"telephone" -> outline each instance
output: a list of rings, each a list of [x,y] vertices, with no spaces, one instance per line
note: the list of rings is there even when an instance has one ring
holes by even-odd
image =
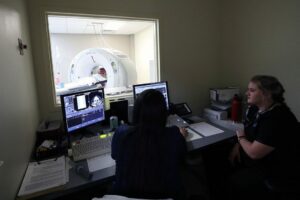
[[[179,104],[175,104],[173,105],[174,113],[178,115],[179,116],[184,116],[192,113],[191,109],[190,108],[187,103],[177,103]]]
[[[37,129],[37,134],[40,140],[41,139],[59,139],[62,135],[62,125],[60,121],[56,120],[57,121],[44,121],[40,123]]]
[[[62,142],[64,134],[62,130],[62,126],[60,121],[44,121],[39,124],[39,125],[37,129],[37,137],[35,147],[35,155],[34,155],[36,160],[41,160],[49,158],[58,156],[64,154],[66,150],[66,144]]]

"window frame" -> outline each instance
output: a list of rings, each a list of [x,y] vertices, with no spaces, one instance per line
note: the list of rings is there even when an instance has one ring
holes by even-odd
[[[72,13],[52,12],[46,12],[45,14],[46,26],[46,32],[48,51],[49,60],[50,64],[49,68],[50,72],[52,102],[55,108],[60,107],[61,107],[61,103],[57,101],[59,97],[56,93],[55,79],[54,72],[53,57],[51,47],[51,34],[49,28],[49,16],[56,16],[77,17],[81,17],[100,18],[111,19],[122,20],[145,21],[153,22],[154,25],[155,35],[153,35],[154,43],[154,63],[156,63],[156,81],[161,81],[161,77],[160,56],[160,52],[159,29],[159,19],[153,18],[130,17],[128,16],[106,15],[97,15],[78,13]],[[116,95],[116,98],[124,98],[128,97],[128,93],[123,95]],[[135,84],[141,84],[138,80]],[[110,96],[110,98],[115,98],[115,96]],[[131,95],[132,97],[132,93],[130,93]]]

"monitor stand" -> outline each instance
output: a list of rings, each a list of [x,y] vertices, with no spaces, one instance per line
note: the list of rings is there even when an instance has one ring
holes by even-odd
[[[86,133],[85,134],[97,135],[109,132],[110,130],[111,132],[110,127],[109,125],[105,125],[102,123],[98,123],[96,124],[95,124],[91,126],[85,128]]]

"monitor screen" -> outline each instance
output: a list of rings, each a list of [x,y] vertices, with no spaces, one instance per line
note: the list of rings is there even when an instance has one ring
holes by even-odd
[[[166,81],[164,81],[162,82],[149,83],[143,84],[133,85],[133,91],[134,99],[136,99],[140,93],[142,93],[144,90],[153,89],[160,91],[163,95],[165,99],[166,103],[167,109],[169,109],[169,100],[168,89],[168,85]]]
[[[104,109],[104,90],[100,88],[92,90],[63,95],[61,97],[61,105],[62,109],[65,128],[67,132],[71,132],[82,128],[96,123],[105,120]]]

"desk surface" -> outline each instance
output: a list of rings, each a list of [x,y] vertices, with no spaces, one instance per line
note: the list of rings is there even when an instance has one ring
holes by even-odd
[[[202,148],[207,147],[210,145],[223,141],[232,137],[235,136],[235,132],[214,123],[209,122],[209,124],[210,124],[224,131],[225,132],[213,135],[206,137],[204,137],[188,142],[187,141],[187,145],[188,151],[198,150]]]
[[[47,193],[47,191],[42,195],[36,197],[36,199],[54,199],[61,196],[70,194],[80,189],[87,188],[94,185],[104,183],[109,181],[113,179],[115,172],[115,166],[107,168],[93,172],[93,177],[89,180],[79,175],[75,171],[75,167],[72,167],[69,171],[69,182],[63,187],[57,190],[53,191]],[[219,125],[213,122],[214,123],[208,122],[212,125],[225,131],[218,134],[200,138],[192,141],[187,142],[187,147],[189,152],[196,150],[200,150],[200,149],[219,142],[223,141],[232,137],[236,134],[234,131]],[[81,161],[78,163],[83,163],[87,161]],[[27,199],[22,197],[21,197],[23,199]]]

